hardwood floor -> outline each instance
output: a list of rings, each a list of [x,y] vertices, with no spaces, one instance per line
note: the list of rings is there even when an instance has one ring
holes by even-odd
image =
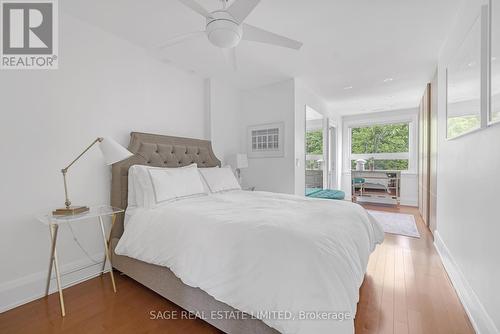
[[[360,298],[355,324],[357,334],[378,333],[410,334],[417,333],[433,334],[474,333],[471,325],[433,246],[432,236],[422,222],[416,209],[407,207],[395,208],[368,207],[372,209],[407,213],[416,215],[421,239],[386,234],[385,240],[370,257],[367,274],[360,291]],[[199,319],[163,320],[150,320],[150,311],[182,311],[179,307],[125,276],[116,275],[118,293],[113,293],[108,275],[102,277],[98,277],[64,290],[67,314],[63,320],[60,315],[58,296],[54,294],[0,314],[0,333],[185,333],[200,334],[221,332]]]
[[[432,235],[423,222],[416,208],[406,207],[397,208],[364,205],[367,209],[414,214],[421,238],[417,239],[396,235],[386,234],[384,242],[371,255],[364,282],[360,291],[360,299],[355,324],[357,333],[392,333],[399,334],[428,333],[439,334],[458,333],[474,333],[472,326],[445,271],[440,259],[433,245],[433,239]]]

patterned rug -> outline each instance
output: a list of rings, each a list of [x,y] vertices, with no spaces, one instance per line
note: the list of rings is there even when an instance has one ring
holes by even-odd
[[[387,233],[394,234],[412,237],[417,238],[421,238],[417,228],[414,216],[409,214],[394,213],[370,210],[367,210],[370,215],[378,222],[379,222],[383,229]]]

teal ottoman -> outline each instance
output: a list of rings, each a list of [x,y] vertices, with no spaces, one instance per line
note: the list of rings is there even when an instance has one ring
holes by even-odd
[[[330,189],[310,188],[306,188],[306,190],[305,194],[307,197],[316,198],[328,199],[337,200],[342,200],[345,198],[345,194],[343,191],[339,190]]]

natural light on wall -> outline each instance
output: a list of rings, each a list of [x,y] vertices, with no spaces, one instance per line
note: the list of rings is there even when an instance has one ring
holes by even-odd
[[[351,128],[351,169],[355,169],[356,159],[363,159],[367,161],[366,170],[409,170],[409,123],[393,123],[391,124],[382,124],[363,127],[355,127]]]

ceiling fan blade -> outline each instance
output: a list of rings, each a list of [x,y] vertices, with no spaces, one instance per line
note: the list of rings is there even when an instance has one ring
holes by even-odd
[[[237,71],[237,63],[236,52],[236,48],[223,48],[222,51],[226,60],[231,66],[234,71]]]
[[[256,27],[248,24],[243,24],[243,39],[250,41],[265,43],[298,50],[302,47],[303,43],[262,29]]]
[[[236,0],[227,10],[232,17],[241,24],[246,18],[254,9],[258,4],[259,4],[260,0]]]
[[[179,1],[186,6],[194,11],[207,18],[211,18],[211,14],[203,7],[194,0],[177,0]]]
[[[170,39],[160,46],[159,45],[158,49],[163,49],[178,44],[182,42],[200,37],[204,35],[205,35],[205,31],[196,31],[177,36]]]

